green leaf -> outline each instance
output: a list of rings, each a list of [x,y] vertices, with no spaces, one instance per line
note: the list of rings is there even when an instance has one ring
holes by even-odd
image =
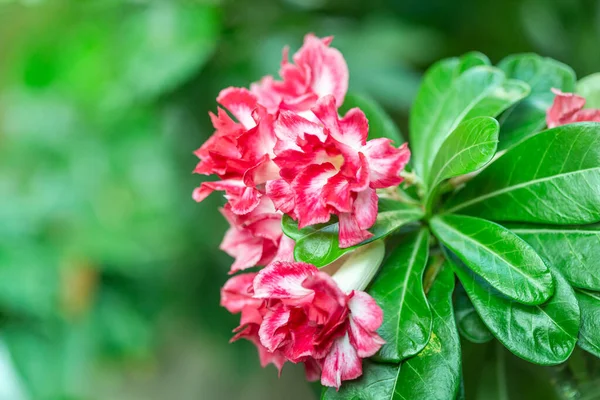
[[[340,115],[344,115],[352,108],[358,107],[364,112],[369,122],[369,132],[368,136],[369,140],[377,138],[387,138],[392,140],[397,147],[405,142],[404,138],[394,122],[381,106],[374,100],[368,96],[351,93],[346,95],[344,102],[339,111]]]
[[[490,117],[477,117],[461,122],[457,127],[443,143],[433,162],[428,185],[429,189],[428,198],[432,198],[436,186],[446,179],[478,170],[491,161],[497,148],[499,126],[497,121]]]
[[[363,374],[359,379],[344,382],[338,392],[335,388],[324,388],[321,397],[322,400],[393,400],[397,399],[394,393],[395,383],[400,369],[400,365],[383,364],[378,364],[367,360],[363,362]]]
[[[593,290],[600,290],[600,264],[598,260],[600,256],[600,224],[577,226],[547,226],[519,224],[506,226],[513,232],[529,243],[546,262],[563,274],[568,281],[575,287]]]
[[[455,291],[455,299],[454,306],[456,317],[456,321],[458,329],[462,336],[474,343],[486,343],[493,339],[493,335],[485,325],[477,313],[473,305],[467,295],[462,285],[459,285]]]
[[[581,322],[578,343],[580,347],[599,358],[600,356],[600,293],[581,290],[576,290],[575,294],[577,298],[581,312]]]
[[[454,400],[458,392],[461,373],[461,356],[460,341],[455,322],[452,303],[452,294],[454,287],[454,275],[451,269],[446,265],[440,272],[432,286],[428,296],[433,313],[433,330],[428,344],[420,353],[406,361],[400,370],[395,387],[395,400],[417,400],[421,399],[426,400],[443,399]]]
[[[434,217],[430,222],[431,228],[440,241],[451,250],[472,270],[497,290],[514,300],[526,304],[540,304],[548,300],[554,292],[554,287],[551,273],[537,253],[522,239],[505,228],[492,222],[478,218],[458,215],[444,215]]]
[[[334,261],[343,255],[363,245],[387,236],[402,226],[420,219],[424,214],[421,208],[392,200],[388,199],[379,199],[379,210],[376,222],[373,227],[368,230],[374,235],[356,246],[340,249],[338,238],[338,223],[335,219],[330,223],[317,225],[313,227],[308,227],[299,231],[296,224],[286,215],[282,222],[284,233],[296,241],[294,252],[295,260],[312,264],[318,267],[322,267]]]
[[[546,125],[546,111],[552,104],[554,96],[550,88],[557,88],[567,92],[573,92],[576,78],[574,71],[568,66],[550,58],[545,58],[535,54],[520,54],[507,57],[499,63],[498,68],[503,70],[508,78],[518,79],[530,85],[531,92],[525,99],[509,110],[502,119],[499,148],[504,149],[508,148],[543,129]]]
[[[386,342],[378,354],[378,359],[399,362],[408,357],[415,355],[423,349],[429,340],[432,322],[432,316],[423,287],[423,275],[427,262],[429,250],[429,233],[425,228],[408,236],[399,244],[383,264],[382,269],[372,284],[368,292],[382,308],[385,316],[383,323],[378,332]]]
[[[572,289],[563,277],[558,273],[553,273],[556,283],[556,292],[548,302],[542,305],[528,306],[511,300],[505,297],[463,265],[459,265],[460,261],[451,256],[452,260],[452,265],[474,306],[483,321],[498,340],[514,354],[530,362],[542,365],[554,365],[565,361],[570,355],[574,348],[579,330],[580,314],[578,304]]]
[[[576,93],[582,96],[586,99],[586,108],[600,108],[600,73],[596,73],[583,78],[577,82]]]
[[[491,164],[480,174],[470,181],[468,185],[449,200],[445,208],[447,212],[468,214],[494,220],[547,223],[564,225],[594,223],[600,221],[600,143],[600,123],[579,123],[554,128],[531,137],[512,148]]]
[[[416,173],[427,181],[434,158],[443,142],[462,120],[479,116],[495,116],[527,94],[527,87],[514,82],[506,83],[505,75],[501,70],[485,65],[486,59],[467,55],[459,59],[455,58],[444,60],[434,65],[426,74],[412,109],[410,118],[411,149],[414,156],[413,160]],[[471,68],[464,70],[472,65],[476,65]]]

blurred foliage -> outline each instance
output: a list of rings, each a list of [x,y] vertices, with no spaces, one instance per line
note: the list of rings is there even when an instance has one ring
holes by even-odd
[[[600,70],[600,0],[507,0],[503,2],[425,0],[270,0],[236,1],[0,0],[0,400],[165,399],[231,398],[236,399],[308,399],[312,390],[303,382],[301,369],[287,367],[279,381],[272,366],[261,371],[253,346],[247,343],[226,344],[237,319],[219,308],[219,289],[225,280],[229,258],[217,250],[226,225],[215,208],[223,202],[215,195],[200,207],[191,200],[191,191],[200,179],[190,174],[196,162],[192,152],[212,133],[207,111],[216,109],[214,99],[221,88],[232,85],[246,86],[266,74],[276,73],[284,44],[296,50],[306,32],[335,36],[334,44],[345,53],[351,72],[351,90],[365,92],[386,106],[402,128],[423,69],[438,58],[477,49],[497,60],[512,52],[536,51],[572,65],[580,77]],[[511,398],[535,398],[516,394]]]

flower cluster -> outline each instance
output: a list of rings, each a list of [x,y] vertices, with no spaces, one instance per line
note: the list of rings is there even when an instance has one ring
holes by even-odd
[[[298,222],[299,228],[329,221],[333,214],[339,219],[339,247],[353,246],[373,236],[368,230],[376,221],[378,206],[376,190],[398,185],[402,180],[400,173],[409,161],[410,153],[406,145],[396,148],[389,139],[368,140],[369,123],[365,115],[359,108],[351,109],[342,118],[338,111],[344,100],[348,85],[348,68],[341,53],[330,46],[332,39],[307,35],[303,45],[290,62],[285,49],[279,79],[268,76],[247,88],[226,88],[216,98],[221,107],[216,114],[209,114],[216,132],[194,153],[201,159],[194,172],[219,177],[216,181],[203,182],[192,195],[199,203],[214,191],[223,191],[227,202],[221,211],[230,225],[220,248],[236,259],[230,270],[231,274],[256,266],[267,266],[257,273],[244,273],[232,277],[222,289],[222,305],[232,313],[241,313],[241,320],[233,340],[244,338],[257,345],[262,365],[272,363],[280,370],[285,362],[304,363],[309,380],[321,379],[322,384],[339,388],[343,380],[354,379],[362,374],[362,358],[373,356],[384,343],[376,332],[383,320],[382,310],[371,297],[362,291],[362,283],[349,284],[339,282],[365,266],[372,270],[366,274],[372,276],[383,256],[383,245],[373,247],[378,255],[372,260],[360,261],[337,278],[309,264],[293,262],[294,242],[281,233],[281,218],[284,212]]]

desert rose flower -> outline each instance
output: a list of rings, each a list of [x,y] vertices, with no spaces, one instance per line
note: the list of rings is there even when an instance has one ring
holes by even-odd
[[[382,310],[368,294],[357,290],[343,291],[336,281],[337,272],[333,277],[309,264],[296,262],[284,262],[276,261],[256,274],[246,274],[235,276],[227,282],[222,291],[222,305],[234,313],[241,313],[241,321],[234,339],[245,338],[257,345],[262,364],[273,363],[280,370],[284,360],[296,363],[301,362],[305,364],[308,380],[320,379],[323,385],[339,388],[343,380],[357,379],[362,373],[362,358],[369,357],[376,353],[384,342],[376,332],[383,320]],[[365,286],[363,276],[373,276],[383,257],[383,243],[377,242],[358,251],[355,261],[351,255],[339,270],[345,271],[341,280],[350,286],[353,282]]]
[[[304,39],[304,44],[293,56],[293,64],[288,61],[288,48],[284,49],[283,58],[280,71],[281,82],[270,76],[265,77],[258,83],[252,85],[251,90],[257,97],[260,103],[271,113],[275,113],[280,110],[289,110],[302,113],[310,119],[310,110],[319,98],[332,94],[336,100],[337,107],[341,106],[347,91],[349,76],[347,65],[341,53],[337,49],[329,47],[333,37],[319,38],[309,33]]]
[[[600,122],[600,109],[584,109],[586,101],[585,98],[572,93],[564,93],[557,89],[551,89],[556,96],[552,105],[547,111],[546,118],[548,128],[552,128],[558,126],[578,122]]]
[[[320,99],[312,110],[319,122],[312,122],[293,112],[281,111],[274,125],[274,130],[277,137],[274,162],[279,166],[281,179],[267,182],[267,193],[278,208],[298,221],[299,228],[329,221],[332,214],[339,216],[339,241],[342,248],[353,246],[372,236],[368,230],[375,222],[378,210],[376,189],[395,186],[402,182],[400,173],[410,159],[410,152],[405,144],[398,148],[393,147],[389,139],[381,138],[368,141],[368,122],[363,112],[357,108],[350,110],[343,118],[339,118],[333,96],[327,96]]]

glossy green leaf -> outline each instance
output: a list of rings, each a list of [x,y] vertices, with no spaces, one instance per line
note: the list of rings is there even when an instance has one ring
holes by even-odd
[[[374,100],[368,96],[351,93],[346,95],[344,102],[339,111],[340,115],[344,115],[352,108],[358,107],[364,112],[369,122],[369,130],[368,139],[383,138],[391,139],[397,147],[405,142],[404,138],[394,122],[381,106]]]
[[[317,225],[300,230],[297,229],[297,225],[288,217],[284,216],[282,226],[285,234],[295,240],[294,256],[296,260],[310,263],[318,267],[322,267],[334,261],[348,252],[367,243],[385,237],[406,224],[419,220],[423,215],[422,208],[388,199],[380,199],[377,220],[373,227],[368,230],[374,235],[367,240],[355,246],[340,249],[338,238],[338,223],[335,219],[330,223]]]
[[[425,228],[408,236],[395,249],[381,267],[381,271],[372,284],[368,292],[382,308],[385,316],[383,323],[378,332],[386,342],[378,353],[378,359],[397,362],[414,355],[423,349],[429,340],[432,322],[432,315],[423,288],[423,274],[427,264],[429,249],[429,233]]]
[[[429,189],[429,196],[431,196],[437,185],[446,179],[478,170],[488,163],[494,155],[497,147],[499,126],[497,121],[490,117],[477,117],[461,122],[443,143],[433,162],[428,183]]]
[[[507,57],[499,63],[498,67],[504,71],[507,77],[523,81],[530,85],[531,92],[525,99],[509,110],[502,119],[499,149],[505,149],[512,146],[533,134],[537,133],[546,126],[546,111],[552,104],[554,96],[550,88],[557,88],[567,92],[573,92],[576,78],[574,71],[568,66],[550,58],[545,58],[535,54],[520,54]]]
[[[335,388],[324,388],[321,397],[322,400],[393,400],[397,399],[394,393],[395,384],[400,370],[400,365],[374,363],[368,360],[363,362],[363,375],[358,379],[344,382],[338,392]]]
[[[580,312],[573,290],[565,279],[558,273],[553,273],[556,284],[556,292],[548,302],[542,305],[530,306],[513,301],[505,297],[463,265],[459,265],[460,261],[452,257],[452,265],[479,315],[490,330],[498,340],[514,354],[530,362],[543,365],[554,365],[565,361],[570,355],[574,348],[578,335],[580,319]]]
[[[444,215],[434,217],[429,223],[437,238],[472,270],[500,292],[514,300],[526,304],[540,304],[548,300],[554,292],[554,287],[551,273],[534,249],[523,240],[505,228],[492,222],[478,218],[459,215]]]
[[[435,155],[444,141],[462,120],[479,116],[494,116],[519,100],[527,93],[527,87],[513,82],[507,83],[504,73],[499,69],[485,65],[486,59],[469,55],[458,58],[444,60],[434,65],[426,74],[413,106],[410,117],[411,149],[414,155],[413,160],[416,172],[427,181]]]
[[[600,224],[577,226],[554,226],[517,224],[506,226],[512,231],[529,243],[548,264],[560,271],[571,284],[576,287],[593,290],[600,290]]]
[[[455,322],[452,303],[452,294],[454,287],[454,275],[451,269],[446,265],[440,272],[430,290],[428,297],[433,313],[433,329],[428,345],[417,355],[407,360],[400,369],[395,388],[395,400],[441,400],[445,399],[454,400],[458,392],[461,373],[461,356],[460,341]]]
[[[460,284],[455,291],[455,298],[454,307],[456,318],[457,327],[462,336],[474,343],[486,343],[493,339],[493,335],[485,325],[477,313],[473,305],[467,295],[463,287]]]
[[[581,323],[578,342],[578,345],[585,350],[599,358],[600,356],[600,293],[581,290],[576,290],[575,294],[577,298],[581,312]]]
[[[554,128],[531,137],[515,146],[491,164],[480,174],[470,181],[468,185],[448,201],[446,212],[468,214],[494,220],[547,223],[554,224],[586,224],[600,221],[600,139],[600,123],[579,123]]]
[[[596,73],[583,78],[577,82],[576,89],[576,93],[582,96],[586,99],[586,108],[600,108],[600,73]]]

